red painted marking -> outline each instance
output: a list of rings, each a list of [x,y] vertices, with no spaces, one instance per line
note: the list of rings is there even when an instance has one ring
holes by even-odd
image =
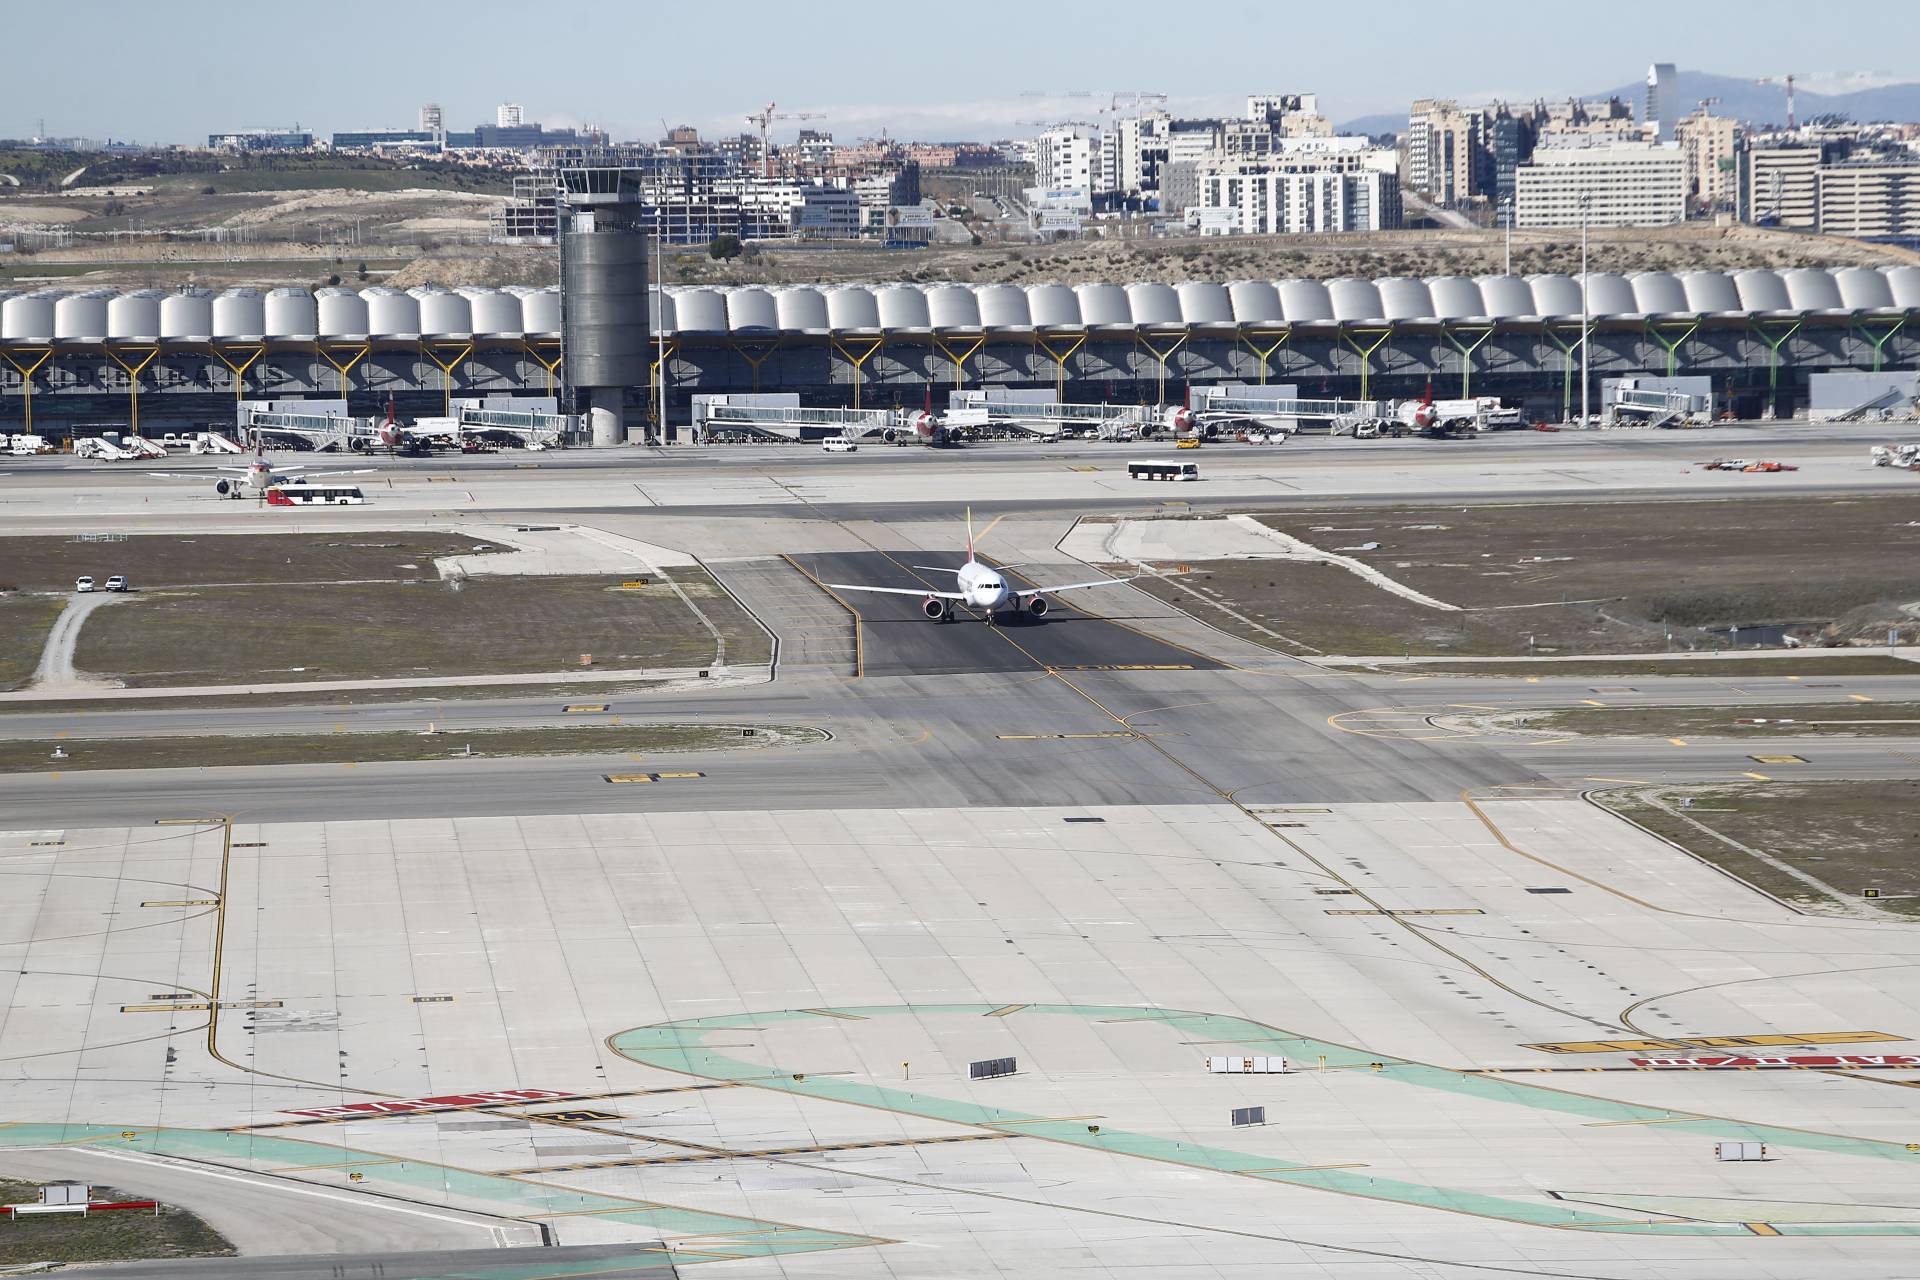
[[[422,1111],[502,1103],[539,1101],[573,1096],[565,1091],[534,1089],[501,1090],[400,1100],[383,1100],[355,1103],[329,1107],[287,1110],[285,1114],[314,1118],[327,1118],[362,1115],[403,1114]]]
[[[1920,1055],[1794,1055],[1790,1056],[1714,1056],[1659,1058],[1630,1058],[1629,1062],[1635,1066],[1662,1068],[1753,1068],[1920,1067]]]

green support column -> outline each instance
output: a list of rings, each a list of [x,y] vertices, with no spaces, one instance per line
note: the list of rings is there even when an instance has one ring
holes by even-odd
[[[1643,331],[1667,352],[1667,377],[1674,377],[1678,366],[1677,355],[1678,350],[1697,330],[1701,322],[1698,316],[1686,321],[1643,321]]]
[[[1884,328],[1876,330],[1874,326],[1856,315],[1849,324],[1868,342],[1872,352],[1872,372],[1878,372],[1882,369],[1885,346],[1892,337],[1904,327],[1905,316],[1881,321]]]
[[[1576,353],[1583,338],[1566,341],[1551,323],[1544,323],[1541,331],[1563,353],[1563,389],[1562,422],[1569,421],[1571,412],[1571,384]]]
[[[1392,327],[1382,328],[1341,329],[1341,339],[1360,357],[1360,401],[1370,400],[1369,390],[1372,355],[1394,335]],[[1356,334],[1362,337],[1372,337],[1372,341],[1364,346],[1354,338]]]
[[[1769,372],[1768,407],[1770,412],[1778,417],[1777,380],[1781,347],[1798,331],[1802,323],[1801,319],[1772,322],[1772,329],[1766,321],[1749,319],[1749,328],[1770,350]]]
[[[1461,385],[1461,399],[1471,399],[1470,386],[1474,352],[1484,343],[1494,330],[1492,326],[1478,327],[1461,327],[1443,326],[1442,331],[1446,338],[1462,354]],[[1460,334],[1472,334],[1477,332],[1478,336],[1469,343],[1462,343]]]

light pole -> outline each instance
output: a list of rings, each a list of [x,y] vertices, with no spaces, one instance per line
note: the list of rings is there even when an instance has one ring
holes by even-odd
[[[1502,199],[1501,203],[1505,228],[1505,248],[1504,275],[1511,276],[1512,272],[1511,259],[1511,248],[1513,221],[1513,198],[1509,196]]]
[[[1588,256],[1588,230],[1590,207],[1590,193],[1582,192],[1579,198],[1581,221],[1581,333],[1580,339],[1581,359],[1581,427],[1587,426],[1589,414],[1589,349],[1588,342],[1590,322]]]
[[[666,208],[664,204],[656,208],[655,220],[656,242],[655,267],[655,285],[658,301],[656,329],[656,426],[659,444],[664,446],[667,442],[666,399],[665,383],[667,372],[664,330],[665,297],[664,292],[666,263],[664,255]]]

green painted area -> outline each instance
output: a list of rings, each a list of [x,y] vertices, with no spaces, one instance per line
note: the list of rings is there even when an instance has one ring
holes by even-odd
[[[742,1061],[703,1047],[707,1035],[835,1016],[855,1018],[985,1016],[1007,1008],[1001,1003],[874,1006],[736,1014],[686,1020],[629,1030],[610,1039],[616,1051],[637,1062],[684,1074],[978,1127],[1014,1126],[1017,1132],[1094,1150],[1310,1188],[1539,1226],[1615,1233],[1698,1236],[1750,1235],[1743,1223],[1666,1220],[1629,1221],[1556,1202],[1520,1200],[1332,1169],[1278,1169],[1272,1152],[1243,1152],[1074,1121],[1060,1121],[913,1090],[781,1070],[777,1066]],[[1237,1017],[1188,1011],[1099,1005],[1033,1004],[1010,1016],[1065,1016],[1103,1022],[1153,1022],[1218,1047],[1216,1054],[1237,1046],[1249,1053],[1312,1063],[1323,1057],[1328,1070],[1369,1070],[1377,1062],[1382,1080],[1598,1121],[1659,1123],[1713,1140],[1743,1140],[1844,1155],[1903,1161],[1920,1169],[1920,1159],[1901,1144],[1730,1120],[1606,1099],[1409,1061],[1299,1035]],[[1920,1223],[1774,1223],[1781,1235],[1920,1235]]]
[[[669,1242],[666,1255],[677,1263],[788,1254],[889,1243],[881,1239],[564,1188],[425,1161],[304,1140],[224,1131],[96,1125],[19,1123],[0,1125],[0,1148],[91,1145],[290,1176],[307,1167],[342,1180],[357,1172],[367,1188],[423,1203],[483,1204],[493,1213],[524,1218],[587,1214],[687,1239]],[[500,1280],[521,1276],[569,1274],[551,1267],[524,1265],[470,1273]],[[636,1252],[634,1266],[661,1255]],[[604,1271],[609,1263],[603,1258],[594,1265]]]

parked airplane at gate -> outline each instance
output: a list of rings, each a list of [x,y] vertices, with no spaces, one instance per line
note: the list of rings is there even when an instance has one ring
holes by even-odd
[[[942,623],[951,620],[955,606],[962,605],[981,610],[988,625],[993,625],[1000,611],[1025,612],[1038,620],[1049,611],[1048,594],[1123,583],[1132,579],[1116,578],[1019,590],[1008,585],[1001,569],[980,562],[975,555],[975,541],[969,508],[967,515],[967,561],[957,568],[919,565],[911,567],[928,572],[955,574],[957,591],[831,583],[823,584],[834,590],[852,591],[922,597],[921,609],[928,619]]]

